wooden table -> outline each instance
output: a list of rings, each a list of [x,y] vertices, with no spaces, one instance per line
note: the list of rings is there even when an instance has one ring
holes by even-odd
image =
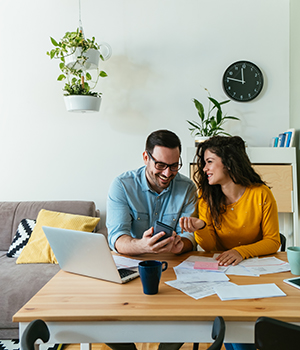
[[[20,323],[20,338],[26,326],[32,320],[40,318],[47,322],[51,334],[50,343],[93,343],[116,342],[211,342],[211,329],[214,318],[219,315],[224,317],[226,324],[225,342],[254,342],[254,323],[259,316],[267,316],[295,323],[300,325],[300,290],[284,283],[282,279],[294,276],[289,272],[265,275],[257,277],[229,276],[231,281],[240,285],[263,283],[274,283],[285,292],[288,296],[261,299],[222,301],[215,295],[196,300],[169,286],[163,282],[176,279],[173,268],[192,254],[203,254],[207,256],[213,256],[206,253],[194,252],[179,256],[169,255],[144,255],[141,259],[149,259],[168,260],[169,268],[163,273],[158,295],[147,295],[143,294],[141,282],[139,278],[122,285],[81,276],[60,271],[21,309],[13,316],[13,321]],[[286,261],[286,253],[279,253],[274,256]]]

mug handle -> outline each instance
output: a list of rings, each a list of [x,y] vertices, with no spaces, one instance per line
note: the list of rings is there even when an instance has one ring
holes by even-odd
[[[168,263],[166,261],[162,261],[162,272],[166,270],[168,267]]]
[[[111,56],[112,55],[112,51],[111,46],[107,43],[103,42],[99,44],[99,49],[100,53],[102,56],[104,61],[108,60]]]

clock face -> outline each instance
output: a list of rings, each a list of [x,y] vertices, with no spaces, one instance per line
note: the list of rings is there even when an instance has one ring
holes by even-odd
[[[226,94],[232,99],[241,102],[246,102],[250,101],[254,99],[259,95],[262,90],[263,86],[263,75],[260,69],[253,63],[246,61],[239,61],[230,65],[225,71],[223,77],[223,88]]]

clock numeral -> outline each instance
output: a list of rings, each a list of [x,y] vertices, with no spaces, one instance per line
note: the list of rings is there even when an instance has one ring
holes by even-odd
[[[248,93],[248,97],[251,98],[251,93]]]
[[[245,63],[242,65],[243,70],[244,69],[247,67]]]

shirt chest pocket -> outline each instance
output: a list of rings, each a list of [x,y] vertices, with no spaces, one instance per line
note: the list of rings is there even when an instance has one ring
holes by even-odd
[[[142,238],[144,232],[150,228],[149,219],[149,215],[145,213],[140,213],[136,211],[133,211],[132,214],[132,225],[131,234],[132,234],[134,238]]]
[[[162,216],[162,222],[167,225],[171,226],[173,229],[174,230],[176,229],[176,225],[178,220],[178,214],[166,214]]]

